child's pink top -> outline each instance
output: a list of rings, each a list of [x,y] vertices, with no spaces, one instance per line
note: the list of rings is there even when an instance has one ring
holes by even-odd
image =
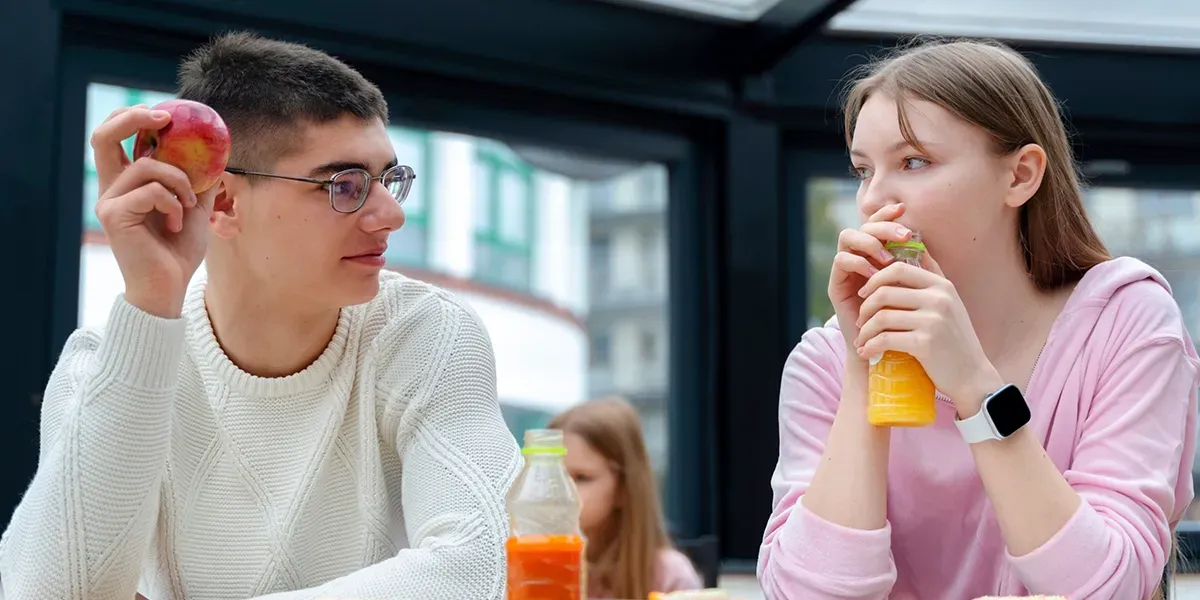
[[[684,554],[674,549],[663,549],[657,553],[653,575],[653,591],[666,593],[681,590],[694,590],[703,588],[703,581],[690,561]],[[596,599],[611,598],[611,593],[607,590],[601,588],[594,582],[589,582],[588,597]],[[621,599],[625,600],[640,600],[638,599]]]

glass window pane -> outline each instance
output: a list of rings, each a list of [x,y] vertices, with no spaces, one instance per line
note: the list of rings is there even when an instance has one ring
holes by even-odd
[[[395,151],[397,160],[402,164],[412,167],[417,176],[413,183],[404,205],[405,212],[410,218],[415,217],[419,218],[424,215],[425,190],[424,181],[434,175],[428,172],[430,166],[425,147],[424,141],[418,133],[390,125],[387,130]]]
[[[85,140],[90,140],[91,132],[108,118],[112,111],[127,105],[127,92],[123,87],[92,83],[88,89],[88,103],[86,115],[86,123]],[[94,159],[90,143],[86,143],[84,160],[85,170],[94,169]]]
[[[666,225],[667,189],[666,169],[660,165],[646,165],[608,180],[580,183],[587,191],[579,197],[588,199],[590,236],[587,242],[589,279],[588,284],[588,327],[592,342],[589,395],[593,397],[615,394],[629,398],[642,414],[648,449],[660,475],[667,473],[666,459],[669,340],[667,229]],[[540,212],[542,203],[540,197],[534,206]]]
[[[152,107],[161,102],[174,98],[174,94],[154,91],[142,90],[139,94],[140,98],[139,103]]]
[[[588,196],[593,211],[606,210],[612,206],[615,193],[613,181],[603,181],[594,183],[588,186]]]
[[[590,357],[590,363],[593,367],[600,366],[606,366],[610,363],[611,343],[611,339],[607,332],[599,332],[591,334]]]
[[[428,252],[426,231],[427,223],[426,219],[429,208],[426,204],[429,198],[425,181],[436,176],[431,172],[433,161],[431,154],[431,144],[427,144],[424,132],[389,125],[388,134],[394,148],[399,163],[412,167],[417,175],[404,205],[406,220],[404,227],[390,235],[386,254],[389,264],[413,266],[424,266]]]
[[[85,233],[90,232],[100,232],[101,228],[95,212],[95,208],[98,202],[99,191],[98,184],[98,179],[94,169],[86,168],[84,178],[84,196],[83,229]]]
[[[524,245],[528,243],[528,225],[530,198],[531,190],[522,174],[510,169],[503,169],[500,178],[499,214],[498,233],[500,238],[507,243]]]
[[[833,258],[836,253],[838,233],[846,227],[857,227],[859,223],[856,201],[858,182],[848,177],[810,178],[807,191],[807,280],[806,284],[809,319],[808,327],[819,326],[833,316],[833,310],[826,293]]]
[[[493,185],[493,169],[488,162],[477,159],[474,164],[474,185],[475,189],[474,200],[474,230],[479,233],[490,234],[493,228],[492,207],[494,194]]]
[[[608,234],[594,234],[591,240],[591,245],[589,251],[590,293],[596,295],[608,294],[610,286],[610,275],[609,270],[611,246]]]
[[[427,253],[427,240],[425,224],[418,222],[409,221],[399,230],[394,232],[389,236],[387,249],[385,255],[389,266],[424,266]]]

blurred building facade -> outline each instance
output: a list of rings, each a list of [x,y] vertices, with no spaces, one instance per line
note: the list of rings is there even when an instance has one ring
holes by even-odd
[[[579,190],[576,204],[589,207],[589,301],[588,326],[590,335],[589,396],[621,395],[638,407],[647,436],[648,452],[659,471],[665,470],[668,391],[668,272],[666,212],[667,170],[652,164],[611,180],[591,184]]]

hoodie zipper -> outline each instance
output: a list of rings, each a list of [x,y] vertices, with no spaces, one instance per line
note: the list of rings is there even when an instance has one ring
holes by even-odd
[[[1029,377],[1024,388],[1024,392],[1030,388],[1042,355],[1049,340],[1047,340],[1047,343],[1042,346],[1032,366]],[[935,398],[940,401],[950,406],[954,406],[953,401],[947,396],[940,391],[935,391]]]
[[[1030,374],[1023,392],[1027,392],[1030,388],[1042,355],[1049,342],[1049,337],[1039,351],[1038,355],[1036,357],[1030,372]]]

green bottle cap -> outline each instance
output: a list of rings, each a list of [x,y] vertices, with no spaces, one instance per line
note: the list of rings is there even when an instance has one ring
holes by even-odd
[[[897,248],[908,248],[915,249],[921,252],[926,252],[926,247],[923,242],[910,240],[911,241],[898,242],[890,241],[885,243],[885,249],[890,250]]]
[[[556,429],[531,429],[525,431],[525,443],[521,453],[526,456],[537,455],[565,456],[567,452],[563,440],[564,431]]]

